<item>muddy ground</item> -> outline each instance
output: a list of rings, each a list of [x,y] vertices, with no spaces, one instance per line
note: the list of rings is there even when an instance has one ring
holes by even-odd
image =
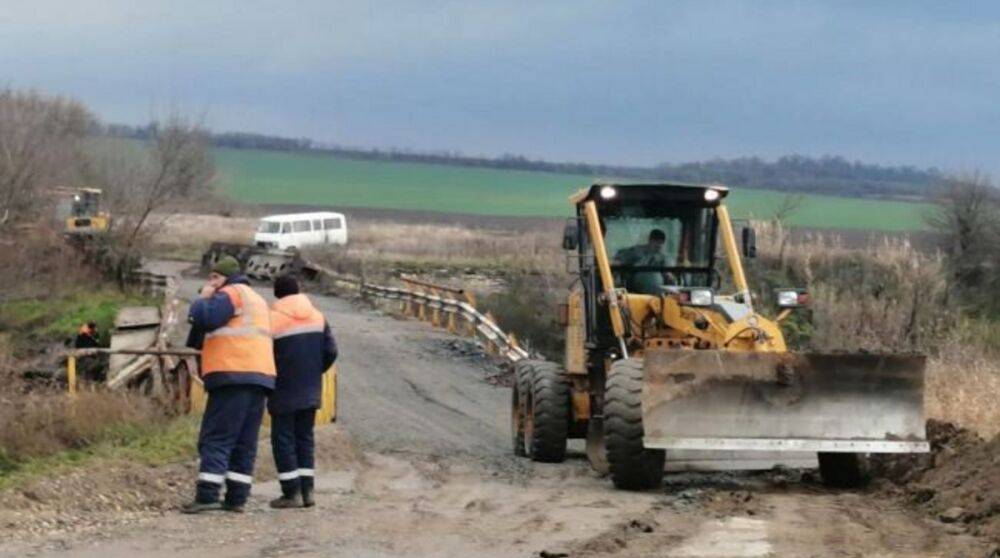
[[[587,466],[578,443],[565,464],[545,465],[514,457],[508,449],[508,390],[489,379],[497,370],[448,336],[421,323],[401,320],[343,299],[315,297],[333,326],[341,347],[339,423],[319,429],[318,506],[311,510],[271,511],[265,503],[279,492],[265,442],[262,448],[252,504],[244,515],[218,512],[195,517],[178,514],[175,508],[191,494],[194,462],[154,469],[125,464],[102,464],[59,478],[46,479],[0,494],[0,556],[45,556],[61,554],[107,558],[130,556],[434,556],[674,556],[678,557],[759,556],[989,556],[997,547],[969,521],[939,521],[936,509],[915,501],[908,491],[884,480],[866,491],[833,491],[823,488],[809,471],[780,470],[760,473],[670,474],[663,489],[639,493],[619,492]],[[197,285],[190,281],[184,285],[189,295]]]

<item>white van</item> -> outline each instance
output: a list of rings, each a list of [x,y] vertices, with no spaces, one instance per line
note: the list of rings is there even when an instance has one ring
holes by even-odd
[[[346,245],[347,241],[346,217],[342,214],[333,212],[314,212],[297,214],[275,215],[263,217],[254,236],[254,244],[260,247],[280,249],[299,248],[327,244]]]

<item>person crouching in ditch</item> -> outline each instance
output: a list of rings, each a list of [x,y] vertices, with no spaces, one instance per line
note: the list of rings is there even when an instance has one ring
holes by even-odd
[[[219,260],[210,272],[208,284],[204,286],[199,299],[192,303],[189,312],[191,327],[187,345],[201,349],[201,372],[208,399],[201,425],[198,443],[200,461],[195,500],[182,508],[183,513],[197,513],[214,509],[242,512],[250,494],[259,433],[267,394],[274,388],[276,375],[269,312],[266,301],[251,288],[236,259],[228,256]],[[220,507],[219,498],[223,483],[226,487],[225,498]]]
[[[329,326],[324,317],[301,292],[295,276],[285,275],[277,278],[274,284],[274,294],[277,299],[271,310],[271,317],[277,373],[276,386],[268,401],[268,409],[271,415],[271,434],[272,448],[283,496],[270,502],[272,508],[313,507],[314,465],[314,427],[316,412],[321,405],[322,376],[336,360],[337,348]]]

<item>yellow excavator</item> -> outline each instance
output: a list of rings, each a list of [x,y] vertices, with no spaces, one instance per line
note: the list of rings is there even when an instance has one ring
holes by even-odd
[[[815,453],[823,480],[830,486],[853,487],[866,481],[866,456],[871,453],[929,452],[923,408],[924,356],[909,354],[817,354],[789,352],[779,323],[809,301],[802,289],[782,289],[774,294],[781,312],[773,320],[760,315],[740,258],[756,255],[753,229],[742,229],[742,251],[724,202],[729,189],[712,185],[597,183],[570,197],[577,214],[567,225],[562,244],[578,262],[578,279],[560,315],[567,332],[564,365],[540,360],[524,360],[517,364],[511,407],[512,451],[540,462],[560,462],[565,458],[568,438],[585,438],[588,458],[595,469],[608,473],[617,488],[637,490],[659,486],[672,454],[695,451],[796,454]]]

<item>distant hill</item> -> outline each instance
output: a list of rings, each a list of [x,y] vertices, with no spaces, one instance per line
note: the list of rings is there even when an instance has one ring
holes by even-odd
[[[717,182],[736,187],[836,195],[846,197],[908,199],[928,198],[943,178],[943,173],[935,168],[921,169],[910,166],[887,166],[851,161],[839,156],[810,157],[790,154],[769,162],[756,156],[675,164],[665,163],[650,167],[627,166],[543,161],[507,154],[497,158],[467,156],[457,153],[426,153],[393,149],[365,149],[320,144],[306,138],[289,138],[251,133],[227,132],[209,134],[214,145],[228,148],[323,153],[351,159],[441,164],[457,166],[540,171],[567,174],[611,177],[641,180],[657,180],[702,183]],[[104,134],[143,140],[148,139],[155,129],[154,125],[144,126],[108,125],[97,132]]]

